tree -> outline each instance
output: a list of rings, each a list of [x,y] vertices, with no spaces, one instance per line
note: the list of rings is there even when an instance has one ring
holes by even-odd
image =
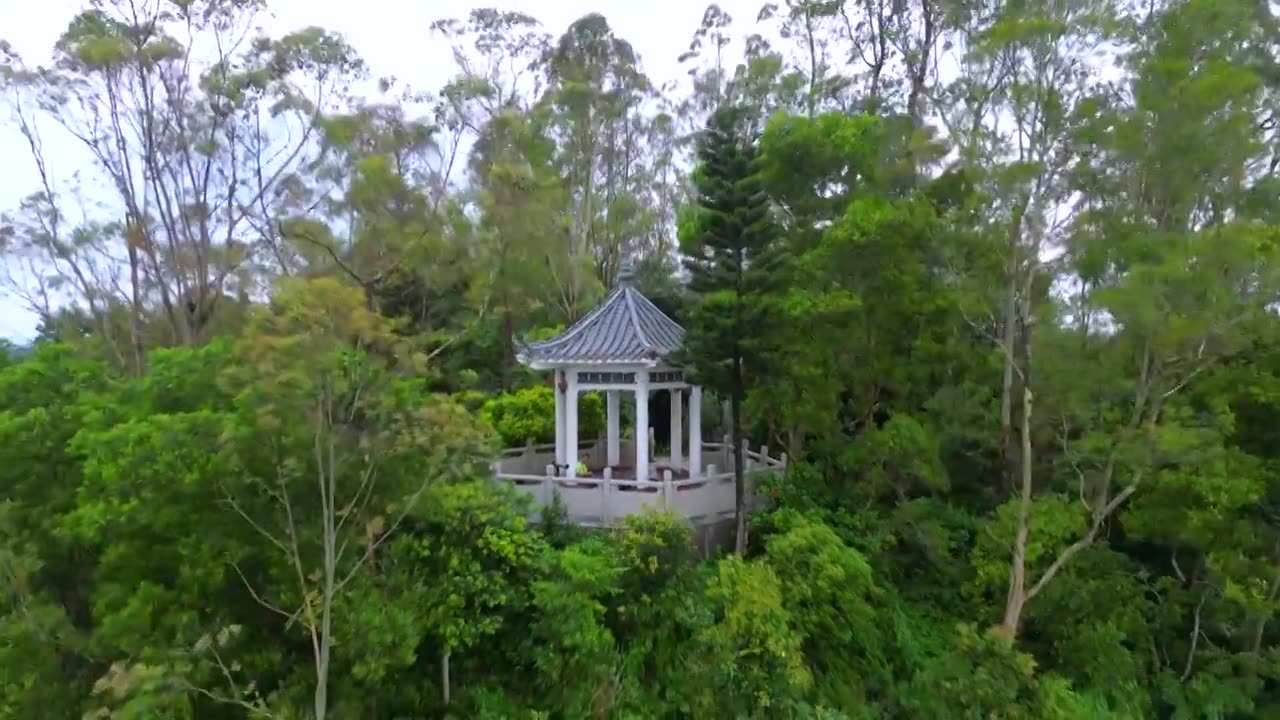
[[[451,666],[501,630],[509,614],[526,611],[526,601],[520,594],[535,577],[536,564],[546,550],[541,536],[528,532],[523,507],[504,492],[496,492],[490,484],[482,481],[433,485],[410,519],[413,529],[388,545],[388,568],[381,581],[368,583],[376,601],[380,584],[394,589],[394,595],[412,599],[405,604],[411,622],[421,623],[439,649],[442,705],[451,705]],[[394,643],[412,652],[416,643],[409,637]]]
[[[972,194],[949,173],[919,186],[905,162],[912,132],[899,118],[826,112],[814,117],[778,114],[769,122],[760,140],[762,176],[769,196],[776,205],[795,261],[788,266],[780,321],[769,324],[776,355],[769,357],[768,382],[757,387],[749,402],[756,417],[773,430],[790,457],[802,458],[807,442],[845,438],[868,429],[878,416],[897,412],[916,413],[927,398],[928,376],[946,367],[948,372],[971,372],[975,347],[956,330],[962,320],[947,276],[990,278],[989,262],[974,241],[964,209],[973,203]],[[914,162],[923,169],[929,156],[918,145]],[[840,333],[813,333],[815,327],[841,327]]]
[[[1137,35],[1117,36],[1116,8],[1109,3],[1079,2],[1045,8],[1010,6],[986,19],[970,57],[999,81],[976,93],[979,76],[970,76],[963,87],[971,119],[976,108],[1006,108],[1014,114],[1009,139],[990,132],[961,136],[976,144],[961,156],[984,157],[1006,260],[1005,285],[994,338],[1003,359],[1001,433],[1007,482],[1019,499],[1020,519],[1012,543],[1010,582],[1002,625],[1015,637],[1025,608],[1073,557],[1087,548],[1168,456],[1160,436],[1174,431],[1171,402],[1206,368],[1239,351],[1237,324],[1259,312],[1272,294],[1269,229],[1231,221],[1225,211],[1262,153],[1253,137],[1266,127],[1252,122],[1260,86],[1245,68],[1226,70],[1230,63],[1186,64],[1179,58],[1199,52],[1210,58],[1251,58],[1248,3],[1208,14],[1198,2],[1176,3],[1134,25]],[[1038,492],[1058,486],[1048,464],[1036,460],[1046,434],[1069,459],[1088,519],[1078,537],[1033,579],[1025,562]],[[1122,87],[1095,83],[1080,55],[1102,36],[1130,41],[1123,54],[1135,73]],[[1218,280],[1240,284],[1224,295],[1206,292]],[[1207,134],[1215,138],[1214,151],[1190,152]],[[1125,380],[1101,394],[1101,376]],[[1078,448],[1101,441],[1086,464]],[[1045,262],[1053,252],[1066,253],[1062,263]],[[1052,290],[1059,282],[1069,288],[1064,299]],[[1058,372],[1031,372],[1035,361]],[[1061,327],[1072,327],[1071,340],[1058,334]],[[1121,368],[1109,364],[1127,356]]]
[[[37,167],[42,185],[12,221],[14,251],[32,259],[30,285],[23,294],[35,302],[34,311],[48,318],[59,296],[84,303],[99,321],[111,305],[127,309],[124,333],[104,327],[102,334],[136,370],[143,359],[143,325],[153,313],[165,321],[168,343],[202,343],[225,297],[250,292],[264,260],[278,250],[280,238],[273,230],[281,188],[313,157],[318,119],[342,102],[350,83],[363,75],[364,64],[341,38],[314,26],[272,39],[251,30],[261,2],[234,0],[152,3],[135,0],[102,0],[76,16],[54,48],[54,66],[29,68],[6,44],[0,78]],[[64,187],[43,154],[53,125],[88,154],[94,173],[86,176],[86,187],[100,178],[112,194],[101,212],[86,203],[83,223],[74,223],[77,186]]]
[[[576,302],[560,280],[590,273],[586,256],[566,252],[571,231],[563,213],[568,197],[555,166],[555,148],[539,119],[504,110],[484,125],[470,156],[472,200],[481,217],[474,237],[485,275],[479,281],[492,305],[502,333],[503,357],[500,388],[511,389],[510,369],[515,363],[515,340],[526,328],[517,324],[518,317],[530,318],[532,308],[557,308],[559,317],[570,318]]]
[[[698,147],[698,166],[693,179],[699,195],[681,231],[681,247],[690,276],[690,288],[699,298],[688,316],[682,358],[697,382],[730,399],[734,449],[737,538],[736,549],[740,555],[746,550],[746,498],[743,418],[742,413],[752,371],[762,355],[758,340],[768,333],[771,282],[779,254],[777,246],[778,233],[760,176],[754,140],[742,136],[741,110],[723,107],[714,114]]]
[[[812,673],[803,663],[802,634],[796,631],[791,612],[786,603],[781,580],[769,565],[729,556],[718,562],[706,590],[717,620],[700,634],[698,648],[700,665],[705,665],[707,680],[697,698],[699,715],[739,716],[753,710],[792,707],[813,684]]]
[[[1002,243],[1005,268],[1001,298],[989,297],[992,338],[1003,359],[1001,398],[1001,436],[1006,487],[1019,493],[1022,512],[1019,529],[1013,541],[1010,584],[1002,626],[1014,636],[1028,595],[1025,562],[1027,535],[1034,497],[1033,390],[1033,334],[1045,313],[1047,289],[1054,279],[1042,259],[1065,230],[1062,205],[1068,201],[1062,179],[1075,155],[1070,132],[1076,106],[1087,94],[1092,75],[1081,61],[1082,49],[1108,36],[1110,8],[1106,2],[1080,0],[1048,6],[1009,4],[989,13],[973,12],[967,70],[955,84],[959,108],[952,117],[965,116],[980,130],[970,134],[958,133],[962,159],[981,157],[982,164],[974,168],[982,174],[992,198],[989,232]],[[1001,113],[1012,115],[1012,125],[1004,123]]]
[[[539,104],[548,117],[547,130],[557,147],[557,167],[566,190],[570,222],[568,258],[589,258],[596,278],[607,287],[612,286],[623,261],[639,249],[638,243],[650,221],[647,193],[643,181],[647,178],[640,144],[645,135],[645,121],[640,109],[653,96],[652,86],[631,43],[616,35],[602,14],[591,13],[575,21],[548,52],[545,62],[548,86]],[[592,283],[578,275],[581,269],[570,264],[556,280],[562,289],[566,320],[577,319],[579,297]]]
[[[481,720],[566,717],[1011,718],[1280,717],[1280,112],[1280,25],[1273,5],[1255,0],[1063,1],[777,0],[760,14],[782,37],[743,34],[717,5],[708,7],[682,60],[690,81],[646,77],[637,51],[594,12],[553,37],[527,14],[483,8],[432,26],[455,51],[448,83],[430,95],[370,76],[341,38],[312,29],[269,38],[249,29],[264,0],[87,0],[43,69],[0,47],[0,86],[13,134],[37,159],[37,187],[0,221],[0,280],[41,315],[40,339],[24,351],[0,344],[0,718],[466,717]],[[493,485],[494,435],[510,444],[551,439],[551,391],[511,361],[511,339],[554,332],[586,309],[625,259],[637,263],[644,291],[687,327],[686,370],[734,408],[738,539],[751,557],[698,560],[687,518],[663,512],[629,516],[607,533],[570,526],[565,502],[536,509],[526,485]],[[789,453],[788,474],[746,488],[743,436]],[[89,153],[78,176],[54,166],[53,143],[65,138]],[[672,488],[695,505],[710,484],[693,479]],[[743,524],[748,491],[769,501]]]
[[[487,442],[463,410],[447,399],[425,396],[412,374],[419,367],[412,353],[391,331],[389,323],[368,309],[361,291],[331,279],[287,281],[269,308],[258,313],[239,346],[240,366],[230,371],[228,379],[237,392],[237,406],[249,421],[231,446],[245,478],[228,486],[223,501],[277,552],[265,589],[245,579],[249,591],[264,607],[305,628],[311,643],[314,665],[314,716],[323,719],[329,711],[329,678],[337,627],[334,620],[348,602],[342,592],[360,573],[377,572],[377,550],[398,532],[433,482],[470,477],[487,463]]]
[[[829,29],[836,25],[839,13],[843,12],[843,3],[826,0],[784,0],[782,4],[770,2],[763,5],[756,20],[763,21],[777,18],[780,22],[780,37],[790,39],[801,48],[801,57],[797,63],[797,70],[802,75],[805,85],[801,109],[810,119],[837,98],[849,83],[848,79],[833,72],[830,54],[832,39]]]

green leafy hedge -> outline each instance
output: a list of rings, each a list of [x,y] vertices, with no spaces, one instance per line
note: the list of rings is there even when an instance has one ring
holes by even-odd
[[[555,439],[555,399],[552,388],[547,384],[523,389],[516,392],[500,394],[485,402],[480,411],[481,417],[493,426],[505,447],[516,447],[530,440],[538,444],[553,443]],[[598,393],[581,394],[578,409],[579,426],[578,439],[596,438],[603,430],[605,420],[602,398]]]

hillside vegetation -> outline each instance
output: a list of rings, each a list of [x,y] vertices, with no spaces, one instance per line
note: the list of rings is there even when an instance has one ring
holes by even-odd
[[[1280,718],[1280,153],[1280,29],[1271,4],[1257,0],[1054,1],[785,0],[738,21],[713,4],[692,33],[681,82],[649,78],[625,28],[596,13],[551,30],[526,14],[486,9],[421,28],[423,42],[450,46],[458,64],[445,88],[409,88],[365,64],[340,33],[312,27],[273,37],[254,28],[264,0],[96,0],[71,19],[47,66],[24,62],[13,45],[0,44],[7,129],[28,140],[40,184],[0,218],[3,287],[42,321],[32,349],[0,349],[0,718],[238,719],[1062,718]],[[679,363],[716,400],[735,410],[725,432],[789,456],[788,473],[763,481],[769,509],[739,517],[735,546],[698,558],[682,519],[654,512],[590,533],[493,480],[490,463],[500,449],[553,436],[549,380],[516,362],[517,342],[560,333],[596,305],[629,262],[638,288],[687,329]],[[44,152],[58,142],[83,150],[84,167],[55,167]],[[590,397],[582,421],[598,429],[603,404]]]

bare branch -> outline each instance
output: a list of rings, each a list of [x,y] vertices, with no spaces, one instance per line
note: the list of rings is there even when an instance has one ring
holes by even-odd
[[[1069,431],[1065,411],[1061,415],[1062,425],[1062,433],[1060,437],[1060,442],[1063,449],[1063,455],[1068,461],[1071,467],[1077,476],[1078,480],[1078,488],[1079,498],[1083,506],[1089,511],[1092,517],[1093,509],[1086,498],[1085,487],[1086,489],[1086,478],[1084,472],[1077,462],[1069,447],[1067,436]]]
[[[247,522],[263,537],[269,541],[273,545],[287,554],[289,551],[285,543],[278,538],[250,516],[224,487],[224,495],[222,502],[228,505]]]
[[[442,353],[450,346],[459,340],[465,337],[483,322],[489,308],[493,292],[493,284],[490,283],[480,308],[476,316],[468,326],[451,337],[439,346],[426,355],[426,360],[430,361],[434,359]]]
[[[1116,509],[1138,489],[1141,481],[1141,473],[1139,472],[1132,483],[1119,493],[1098,512],[1094,514],[1089,528],[1085,535],[1064,550],[1045,571],[1037,582],[1027,593],[1026,598],[1028,602],[1039,594],[1053,578],[1074,556],[1091,545],[1105,522]]]
[[[277,606],[267,601],[260,596],[245,576],[237,563],[233,561],[230,563],[238,576],[255,601],[265,608],[282,616],[288,619],[293,619],[297,613],[289,613],[281,609]]]
[[[182,689],[199,694],[218,703],[239,707],[246,711],[252,717],[274,720],[277,716],[268,711],[259,704],[213,692],[181,679],[178,684]]]
[[[1198,604],[1194,612],[1193,628],[1190,634],[1190,644],[1183,671],[1179,679],[1182,682],[1186,682],[1191,674],[1198,643],[1201,633],[1200,629],[1201,623],[1201,612],[1208,597],[1208,592],[1207,590],[1202,593]]]
[[[422,482],[404,504],[395,520],[387,530],[379,535],[369,546],[366,553],[361,556],[346,575],[334,588],[335,593],[341,590],[358,572],[372,555],[383,543],[394,535],[401,524],[417,505],[419,499],[430,486],[431,482]],[[455,459],[451,457],[446,459],[444,467],[448,468],[456,466]]]

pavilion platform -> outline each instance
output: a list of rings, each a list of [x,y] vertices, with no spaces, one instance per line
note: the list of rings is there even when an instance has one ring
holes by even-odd
[[[585,476],[570,477],[555,465],[554,445],[532,445],[507,450],[494,465],[495,478],[531,495],[536,506],[530,521],[536,521],[543,507],[552,504],[557,496],[572,523],[590,527],[610,527],[626,516],[652,509],[672,512],[686,518],[695,526],[714,525],[733,518],[736,510],[732,451],[729,442],[703,443],[702,456],[706,460],[701,472],[695,475],[687,465],[674,467],[670,457],[654,457],[650,466],[650,478],[643,480],[636,479],[633,466],[606,467],[601,463],[587,463],[591,473]],[[767,447],[745,452],[747,492],[754,508],[761,500],[755,490],[767,475],[786,473],[786,456],[771,457]],[[600,440],[581,443],[579,451],[598,458],[605,443]]]

